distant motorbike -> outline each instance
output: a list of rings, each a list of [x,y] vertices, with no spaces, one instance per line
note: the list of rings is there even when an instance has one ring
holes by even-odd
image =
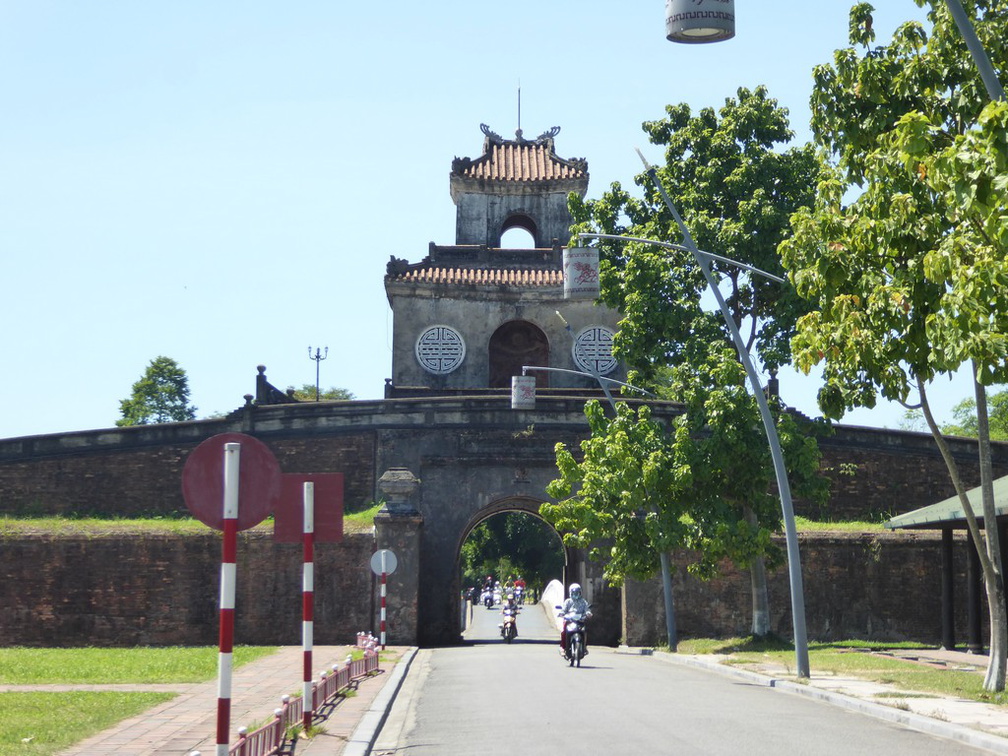
[[[582,659],[586,653],[586,622],[591,615],[591,611],[583,612],[572,612],[558,613],[563,619],[566,632],[566,641],[565,656],[571,667],[579,667]],[[562,610],[562,606],[557,606],[557,610]]]
[[[500,626],[501,635],[505,642],[510,643],[517,635],[516,617],[518,610],[516,607],[505,606],[502,612],[503,620]]]
[[[482,593],[481,597],[481,601],[488,609],[493,607],[494,603],[494,596],[493,592],[487,590]]]

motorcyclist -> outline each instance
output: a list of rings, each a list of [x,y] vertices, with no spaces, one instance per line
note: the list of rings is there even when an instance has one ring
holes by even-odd
[[[576,583],[572,583],[569,588],[569,597],[565,602],[560,611],[561,618],[569,613],[577,613],[585,615],[586,618],[591,616],[591,614],[587,600],[583,598],[580,585]],[[561,622],[560,643],[560,652],[562,656],[567,657],[567,634],[566,629],[567,621]],[[585,631],[585,643],[584,654],[587,655],[587,637]]]
[[[502,620],[508,610],[511,613],[514,630],[514,637],[517,637],[518,633],[517,628],[517,617],[519,609],[513,593],[508,593],[502,605]],[[503,622],[501,626],[503,629]]]

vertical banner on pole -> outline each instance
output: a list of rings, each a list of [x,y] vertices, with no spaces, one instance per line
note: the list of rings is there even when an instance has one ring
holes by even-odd
[[[303,525],[303,702],[303,727],[307,731],[311,724],[314,711],[314,703],[312,693],[313,614],[314,596],[314,482],[303,482],[303,493],[304,516]]]
[[[232,657],[233,650],[238,520],[239,476],[241,443],[225,443],[224,448],[223,538],[220,584],[220,612],[216,752],[217,756],[227,756],[229,740],[231,699]]]

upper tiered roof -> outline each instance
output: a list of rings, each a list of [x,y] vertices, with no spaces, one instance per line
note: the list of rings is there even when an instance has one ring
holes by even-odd
[[[513,182],[588,181],[587,163],[583,158],[563,159],[556,155],[554,147],[554,138],[560,127],[553,127],[532,141],[524,139],[519,128],[515,140],[506,140],[493,132],[485,124],[481,124],[481,129],[485,135],[483,153],[479,158],[455,158],[452,165],[452,178]]]

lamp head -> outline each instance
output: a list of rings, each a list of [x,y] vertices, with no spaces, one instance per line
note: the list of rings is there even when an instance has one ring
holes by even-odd
[[[666,38],[670,41],[690,44],[723,41],[735,36],[734,0],[666,0]]]

